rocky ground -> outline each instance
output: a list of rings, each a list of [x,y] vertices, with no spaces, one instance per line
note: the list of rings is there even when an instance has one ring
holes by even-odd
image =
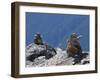
[[[32,66],[37,67],[42,67],[46,66],[44,67],[49,66],[53,66],[68,65],[73,65],[74,61],[74,58],[70,57],[68,57],[68,55],[65,50],[63,50],[59,48],[57,48],[55,49],[57,53],[51,52],[50,54],[54,55],[52,56],[51,57],[47,59],[45,55],[42,55],[38,57],[34,58],[34,60],[30,60],[29,57],[34,54],[34,57],[38,55],[35,54],[40,54],[41,51],[45,50],[45,46],[43,45],[37,45],[33,43],[31,44],[30,45],[26,47],[26,66],[29,67],[34,67]],[[82,64],[86,65],[84,64],[89,64],[89,56],[88,52],[83,52],[83,57],[80,63],[74,65],[84,65]],[[33,58],[32,56],[31,58]]]

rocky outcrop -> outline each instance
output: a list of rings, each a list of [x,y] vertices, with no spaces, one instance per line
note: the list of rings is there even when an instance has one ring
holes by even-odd
[[[75,64],[73,65],[79,64],[77,65],[89,64],[89,56],[88,52],[83,52],[82,58],[80,62],[79,63],[75,63],[75,58],[71,57],[68,57],[68,53],[67,55],[66,50],[63,50],[59,48],[53,49],[55,48],[53,48],[49,46],[46,50],[46,46],[44,45],[37,45],[33,43],[31,44],[30,45],[26,47],[26,66],[29,67],[33,67],[31,66],[38,67],[55,66],[67,65],[71,65]]]

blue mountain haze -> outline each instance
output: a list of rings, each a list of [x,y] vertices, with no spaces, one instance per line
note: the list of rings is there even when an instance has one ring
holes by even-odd
[[[84,37],[80,38],[80,42],[83,50],[89,51],[89,15],[80,15],[76,14],[78,15],[70,14],[58,14],[44,13],[40,13],[26,12],[26,46],[33,42],[34,36],[34,35],[36,32],[40,32],[43,38],[43,41],[46,42],[53,47],[57,47],[66,48],[67,44],[67,39],[70,37],[71,33],[75,32],[79,35],[81,35]]]

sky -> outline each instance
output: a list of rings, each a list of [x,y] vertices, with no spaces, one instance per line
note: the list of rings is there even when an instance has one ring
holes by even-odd
[[[80,35],[84,36],[80,38],[80,43],[82,47],[83,50],[89,51],[89,15],[69,14],[58,14],[44,13],[40,13],[26,12],[26,46],[27,46],[31,43],[33,42],[34,38],[34,34],[37,32],[41,33],[43,40],[43,42],[45,42],[49,44],[50,46],[55,47],[66,48],[67,44],[67,41],[70,36],[73,32],[75,32],[79,35]]]

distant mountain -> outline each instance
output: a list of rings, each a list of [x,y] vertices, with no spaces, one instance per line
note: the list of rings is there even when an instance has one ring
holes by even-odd
[[[34,35],[37,31],[38,32],[43,36],[43,41],[46,42],[47,42],[54,47],[56,47],[65,48],[67,43],[67,41],[72,33],[74,32],[78,34],[79,35],[83,35],[82,39],[81,37],[80,39],[80,43],[82,47],[83,50],[88,51],[89,51],[89,47],[90,43],[89,45],[90,41],[89,43],[90,39],[89,41],[90,35],[89,37],[90,33],[90,26],[89,28],[90,24],[89,26],[90,19],[89,21],[90,17],[89,19],[90,16],[89,15],[71,14],[56,14],[44,13],[40,13],[26,12],[26,46],[27,46],[33,41]]]

